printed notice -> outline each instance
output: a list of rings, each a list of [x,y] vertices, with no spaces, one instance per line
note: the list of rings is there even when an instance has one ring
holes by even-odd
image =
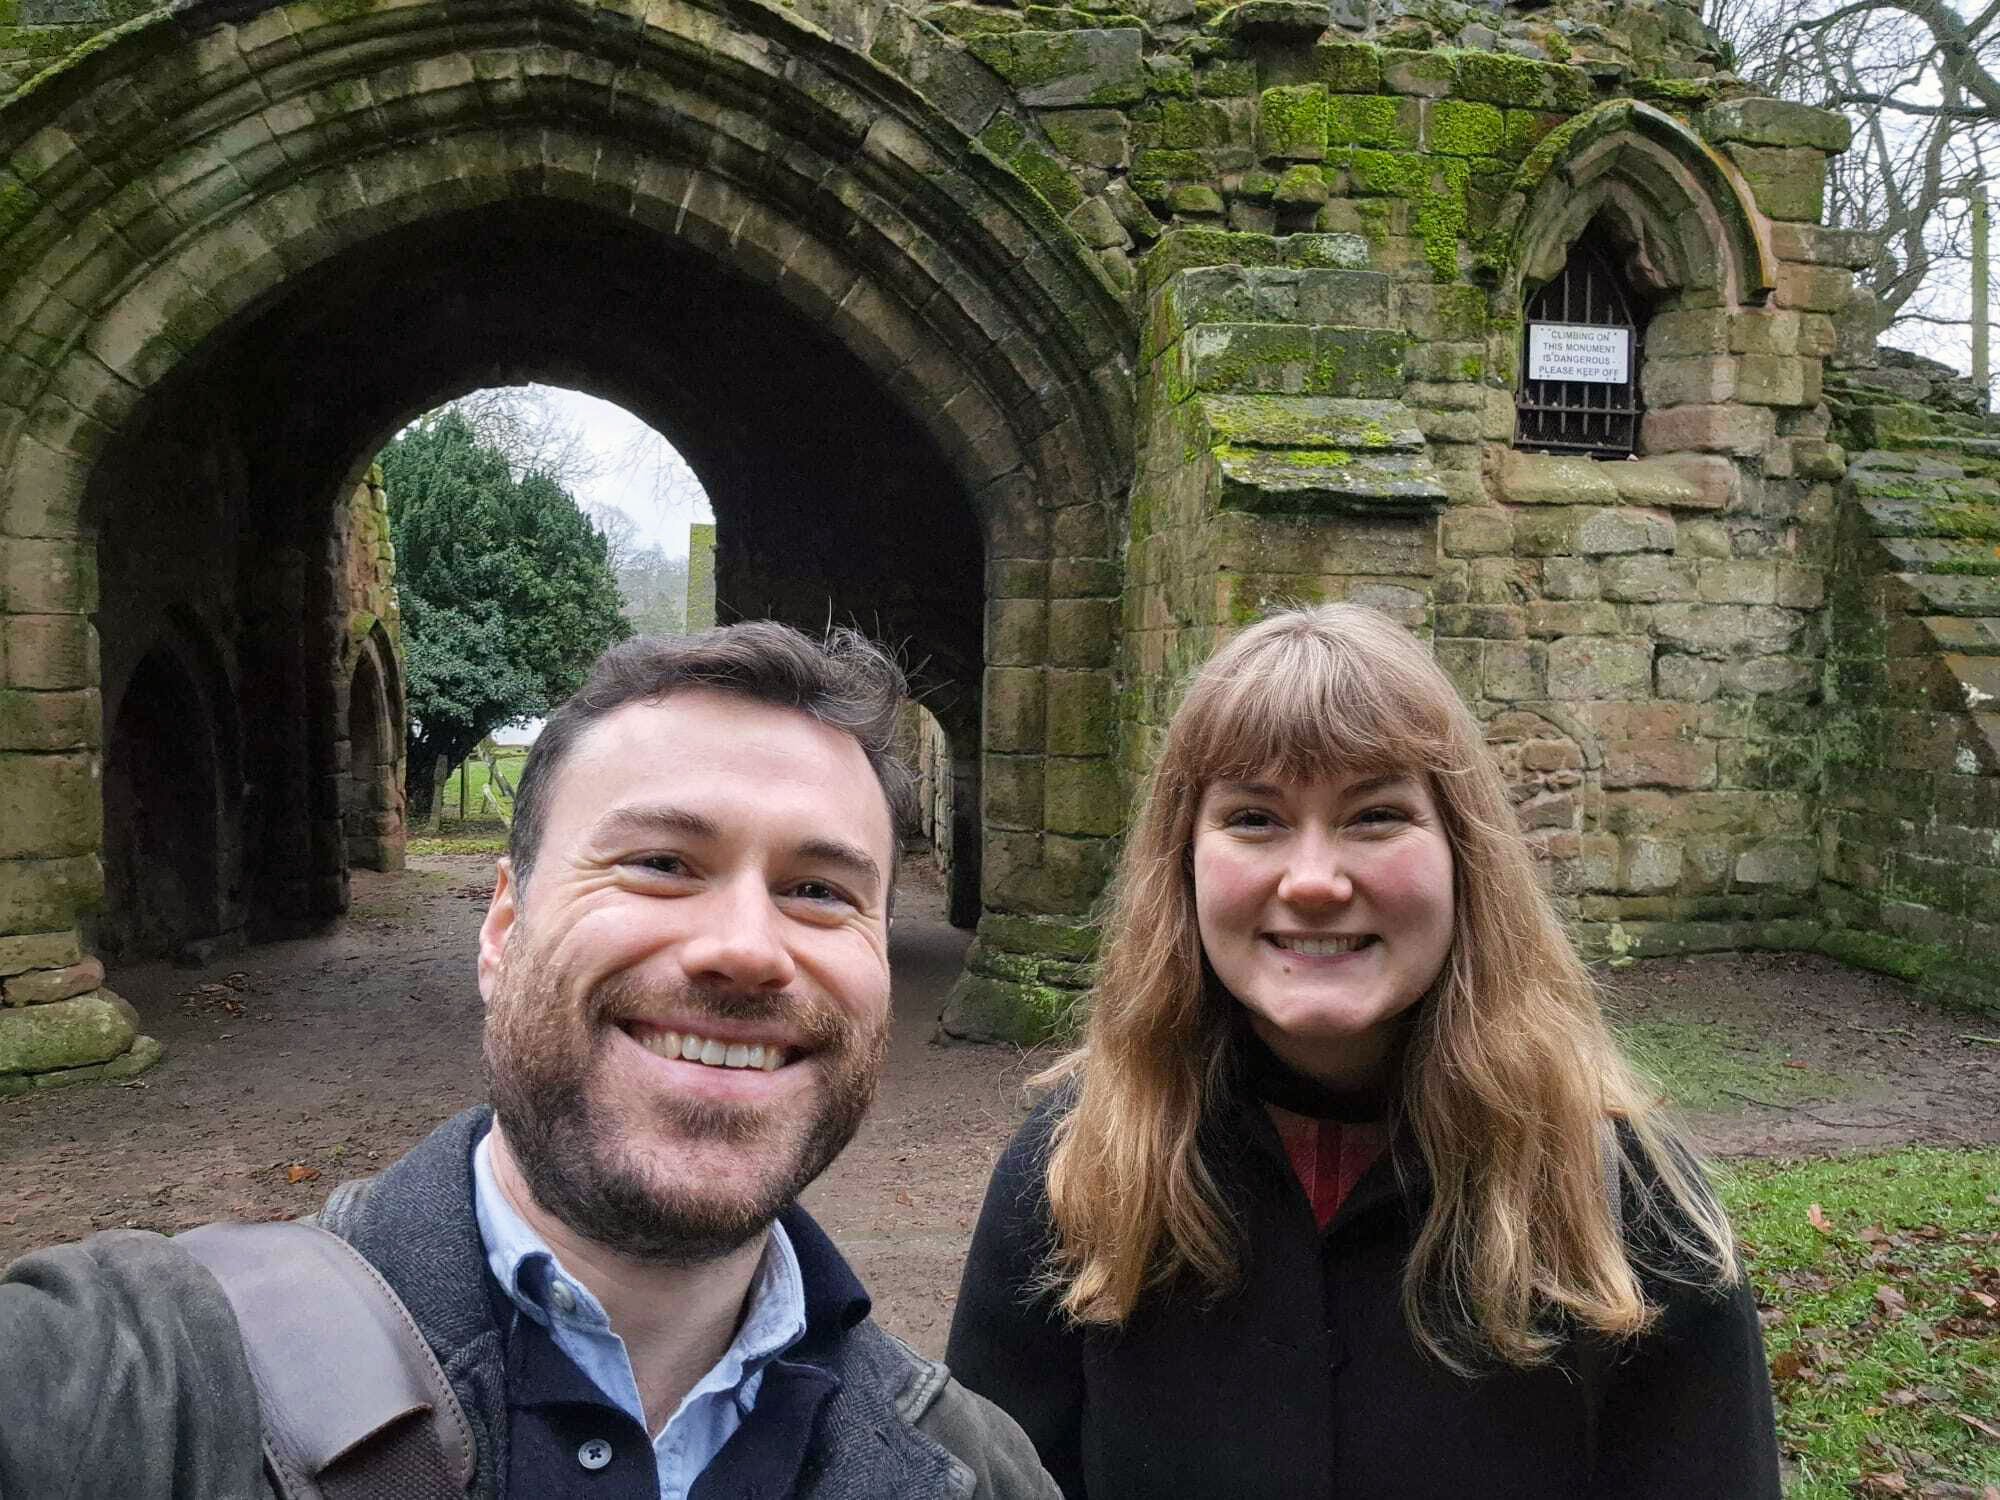
[[[1630,328],[1562,323],[1530,323],[1529,332],[1528,378],[1536,380],[1557,380],[1623,384],[1629,377],[1631,332]]]

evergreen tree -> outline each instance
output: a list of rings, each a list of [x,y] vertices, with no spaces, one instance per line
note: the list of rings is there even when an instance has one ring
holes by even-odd
[[[446,408],[401,433],[381,455],[395,547],[409,681],[408,798],[412,818],[430,817],[438,758],[459,765],[490,732],[514,719],[546,713],[577,687],[594,659],[610,644],[630,634],[604,540],[562,485],[538,472],[516,481],[504,454],[481,443],[464,417]]]

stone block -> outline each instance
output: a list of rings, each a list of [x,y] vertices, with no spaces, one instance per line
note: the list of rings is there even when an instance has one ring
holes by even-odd
[[[1736,400],[1754,405],[1777,407],[1811,407],[1819,401],[1821,387],[1821,363],[1818,359],[1773,355],[1744,355],[1740,361],[1740,371],[1736,386]]]
[[[1551,641],[1547,657],[1547,688],[1550,699],[1580,701],[1643,697],[1650,692],[1652,681],[1652,646],[1646,639],[1593,636],[1572,636]]]
[[[1043,671],[1032,668],[991,667],[985,674],[983,745],[989,752],[1039,754],[1045,747],[1046,704]]]
[[[1326,102],[1327,140],[1329,147],[1381,148],[1408,153],[1419,148],[1422,126],[1422,109],[1417,99],[1391,96],[1336,95]]]
[[[1732,144],[1724,148],[1752,188],[1758,208],[1770,219],[1817,223],[1824,211],[1825,155],[1807,148],[1771,147]]]
[[[1782,262],[1779,267],[1775,296],[1778,306],[1820,313],[1838,313],[1846,309],[1854,293],[1854,274],[1843,268]]]
[[[1088,106],[1103,107],[1138,103],[1145,98],[1150,84],[1142,57],[1143,33],[1135,27],[1097,30],[1031,31],[979,35],[966,39],[966,48],[1012,85],[1021,104],[1034,109]]]
[[[1620,839],[1616,890],[1626,894],[1647,894],[1671,892],[1679,886],[1683,865],[1683,849],[1678,842],[1641,838]]]
[[[1809,892],[1817,886],[1820,870],[1817,844],[1807,840],[1770,840],[1745,850],[1736,858],[1734,876],[1739,884],[1756,887],[1775,887],[1783,890]]]
[[[1724,604],[1768,605],[1776,602],[1777,586],[1777,563],[1767,560],[1705,560],[1700,563],[1700,598],[1706,602]]]
[[[4,980],[4,1000],[8,1006],[42,1005],[69,999],[99,989],[105,977],[103,964],[93,956],[61,967],[26,971]]]
[[[1045,774],[1046,794],[1044,825],[1052,833],[1108,837],[1120,833],[1124,828],[1126,809],[1117,764],[1108,758],[1078,759],[1052,757],[1047,761]]]
[[[1115,839],[1072,836],[1050,833],[1043,838],[1043,884],[1039,895],[1045,904],[1038,909],[1050,913],[1080,913],[1092,910],[1109,882],[1118,846]]]
[[[69,931],[0,936],[0,980],[32,970],[60,969],[78,963],[82,956],[77,931]]]
[[[1803,621],[1797,613],[1770,606],[1741,606],[1703,603],[1660,605],[1654,609],[1653,629],[1661,643],[1687,653],[1717,657],[1786,654],[1796,645]]]
[[[1496,158],[1504,155],[1506,140],[1505,119],[1501,110],[1494,105],[1455,99],[1439,99],[1426,104],[1423,117],[1425,149],[1432,154],[1477,158]]]
[[[93,854],[101,842],[102,814],[95,757],[89,754],[31,754],[0,752],[0,861],[25,857]]]
[[[1717,777],[1717,750],[1713,742],[1694,742],[1678,739],[1643,739],[1606,742],[1603,747],[1602,785],[1608,790],[1641,787],[1658,787],[1691,790],[1714,787]]]
[[[1526,604],[1526,626],[1529,637],[1543,639],[1565,636],[1610,635],[1619,633],[1622,622],[1616,607],[1594,600],[1542,600]]]
[[[1436,51],[1386,48],[1381,53],[1383,83],[1389,93],[1435,98],[1448,96],[1456,86],[1458,73],[1451,53]]]
[[[1593,556],[1651,551],[1673,551],[1676,526],[1672,519],[1654,512],[1632,509],[1606,509],[1587,513],[1576,526],[1573,551],[1582,555]]]
[[[35,1089],[61,1088],[89,1082],[113,1082],[134,1077],[155,1065],[164,1055],[165,1048],[153,1036],[137,1035],[127,1050],[107,1062],[34,1074],[31,1082]],[[7,1078],[24,1079],[30,1075],[0,1075],[0,1086]]]
[[[18,615],[0,615],[0,685],[40,691],[75,690],[97,685],[99,662],[97,633],[88,614]]]
[[[1512,552],[1514,525],[1508,513],[1498,508],[1472,506],[1452,508],[1440,518],[1441,546],[1446,555],[1457,557],[1478,557],[1506,555]]]
[[[1127,163],[1129,127],[1126,116],[1120,111],[1107,109],[1078,109],[1043,113],[1038,118],[1053,147],[1078,164],[1109,169],[1122,169]]]
[[[1512,504],[1571,505],[1614,505],[1618,498],[1616,486],[1603,470],[1610,466],[1582,457],[1530,453],[1509,449],[1501,455],[1498,481],[1501,498]]]
[[[1106,755],[1115,747],[1117,727],[1116,698],[1112,673],[1102,671],[1052,671],[1047,674],[1047,748],[1052,754],[1077,756]]]
[[[1718,664],[1699,657],[1681,654],[1663,654],[1656,661],[1657,690],[1661,698],[1699,703],[1713,699],[1721,688],[1722,670]]]
[[[1070,667],[1106,667],[1115,657],[1119,601],[1114,598],[1071,598],[1053,600],[1048,607],[1048,632],[1047,659],[1052,665]]]
[[[1657,553],[1614,557],[1602,566],[1602,589],[1604,598],[1617,602],[1648,603],[1689,601],[1697,597],[1697,575],[1694,563]]]
[[[138,1032],[130,1007],[110,992],[101,991],[42,1005],[0,1010],[0,1075],[37,1073],[104,1062],[127,1050]]]
[[[1542,590],[1547,599],[1561,601],[1595,600],[1601,597],[1601,565],[1586,558],[1558,556],[1549,558],[1541,564]]]
[[[1717,455],[1695,454],[1671,454],[1604,465],[1617,487],[1621,500],[1628,504],[1667,509],[1724,509],[1734,502],[1740,486],[1740,474],[1733,460]]]
[[[1760,454],[1775,436],[1775,415],[1767,408],[1738,405],[1688,405],[1647,412],[1642,420],[1642,446],[1650,455],[1681,451],[1723,453],[1750,456]]]
[[[99,742],[102,713],[97,690],[55,692],[21,691],[0,688],[0,751],[46,752],[94,748]]]
[[[1841,113],[1776,98],[1744,98],[1711,105],[1696,118],[1697,129],[1710,141],[1719,144],[1740,142],[1758,146],[1804,148],[1816,153],[1837,154],[1848,150],[1853,128]]]
[[[983,760],[981,792],[983,822],[990,827],[1017,830],[1034,830],[1040,828],[1044,805],[1043,760],[1041,756],[988,754]]]
[[[1267,89],[1260,95],[1257,124],[1257,150],[1262,159],[1277,161],[1319,161],[1325,157],[1328,141],[1328,95],[1323,84],[1283,85]]]
[[[1705,355],[1721,355],[1731,351],[1732,316],[1723,309],[1703,308],[1667,311],[1657,314],[1646,329],[1646,354],[1653,359]]]
[[[1394,279],[1385,273],[1334,268],[1294,271],[1297,320],[1310,324],[1376,328],[1397,328]],[[1259,295],[1261,304],[1264,294],[1260,282]]]
[[[98,582],[95,548],[88,542],[69,539],[9,538],[4,549],[0,549],[0,614],[29,615],[89,614],[98,607]]]
[[[1876,238],[1870,231],[1832,228],[1809,223],[1779,222],[1771,226],[1772,252],[1782,260],[1844,267],[1854,270],[1866,269],[1876,254]]]
[[[1049,606],[1041,600],[1003,599],[988,600],[986,630],[988,662],[996,666],[1021,666],[1038,664],[1045,660],[1048,648]]]
[[[1812,696],[1817,691],[1819,673],[1816,663],[1794,657],[1772,655],[1729,663],[1723,670],[1723,683],[1731,693],[1746,697],[1777,697],[1804,698]]]
[[[1825,574],[1823,569],[1804,564],[1780,561],[1777,565],[1775,603],[1790,608],[1817,609],[1825,603]]]
[[[1738,381],[1738,361],[1731,356],[1704,354],[1684,357],[1656,356],[1645,361],[1641,374],[1641,386],[1645,401],[1651,406],[1663,407],[1727,402],[1735,395]]]
[[[1487,642],[1483,662],[1481,683],[1483,695],[1490,700],[1509,702],[1538,700],[1547,696],[1546,684],[1547,648],[1539,642],[1494,640]]]
[[[1055,600],[1117,596],[1122,582],[1120,566],[1110,559],[1094,558],[1058,558],[1049,565],[1049,592]],[[1059,622],[1052,617],[1052,632],[1059,628]]]
[[[1496,640],[1519,639],[1525,636],[1525,610],[1516,606],[1488,605],[1440,605],[1435,612],[1435,628],[1439,636]]]

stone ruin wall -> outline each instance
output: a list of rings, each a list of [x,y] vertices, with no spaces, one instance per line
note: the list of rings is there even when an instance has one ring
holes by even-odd
[[[1825,164],[1848,140],[1838,118],[1753,96],[1724,70],[1693,9],[1670,0],[1567,0],[1541,8],[1254,0],[1229,8],[1169,0],[1064,7],[803,0],[795,15],[915,87],[983,160],[1002,163],[1032,189],[1049,238],[1087,256],[1131,318],[1137,445],[1128,504],[1073,503],[1059,455],[1043,448],[1043,517],[989,529],[981,781],[983,913],[950,1021],[964,1033],[1028,1037],[1059,1023],[1088,977],[1096,908],[1128,809],[1185,669],[1270,601],[1358,598],[1422,630],[1490,728],[1561,903],[1597,953],[1635,955],[1736,947],[1823,947],[1920,977],[1960,971],[1991,939],[1993,719],[1964,688],[1995,654],[1972,558],[1944,546],[1919,569],[1884,541],[1979,542],[1982,511],[1946,537],[1932,505],[1914,539],[1857,520],[1875,463],[1848,474],[1848,449],[1885,452],[1950,505],[1981,503],[1989,455],[1965,446],[1911,452],[1838,414],[1890,404],[1826,399],[1842,326],[1865,244],[1819,226]],[[1647,408],[1637,460],[1558,459],[1513,450],[1524,300],[1589,224],[1613,240],[1649,309],[1641,377]],[[367,25],[425,0],[290,6],[291,24]],[[995,307],[994,345],[1061,338],[1061,329],[1016,327]]]
[[[372,464],[337,517],[331,564],[340,585],[333,596],[343,616],[336,672],[347,681],[345,733],[335,742],[335,771],[341,778],[340,808],[350,865],[385,871],[403,869],[406,838],[406,713],[401,627],[387,497],[379,464]]]

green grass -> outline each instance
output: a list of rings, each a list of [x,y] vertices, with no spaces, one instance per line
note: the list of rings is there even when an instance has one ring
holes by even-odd
[[[446,780],[438,795],[438,807],[444,824],[456,823],[460,802],[460,778],[466,778],[464,803],[469,821],[492,819],[493,813],[484,803],[483,794],[489,780],[488,770],[482,759],[470,759]],[[507,747],[499,750],[496,757],[508,784],[516,786],[527,754],[525,747]],[[511,800],[502,795],[501,799],[511,814]]]
[[[1779,1406],[1780,1439],[1797,1473],[1787,1500],[1845,1500],[1853,1494],[1900,1493],[1890,1488],[1855,1489],[1866,1476],[1898,1475],[1915,1496],[1928,1484],[1970,1486],[1972,1494],[2000,1481],[2000,1442],[1978,1431],[1965,1416],[2000,1428],[2000,1317],[1971,1294],[2000,1297],[2000,1150],[1912,1149],[1801,1164],[1743,1163],[1724,1173],[1722,1187],[1762,1304],[1777,1311],[1765,1330]],[[1904,1299],[1900,1313],[1876,1296],[1885,1286]]]
[[[1633,1060],[1657,1081],[1676,1107],[1695,1112],[1741,1112],[1751,1100],[1780,1105],[1840,1096],[1852,1086],[1844,1076],[1815,1068],[1787,1067],[1790,1057],[1780,1038],[1767,1040],[1724,1026],[1686,1022],[1645,1021],[1622,1025],[1618,1030]]]
[[[408,838],[406,852],[411,855],[435,855],[504,854],[508,846],[507,829],[496,819],[469,819],[463,824],[454,819],[446,822],[444,826],[448,831],[435,836],[416,835]]]

